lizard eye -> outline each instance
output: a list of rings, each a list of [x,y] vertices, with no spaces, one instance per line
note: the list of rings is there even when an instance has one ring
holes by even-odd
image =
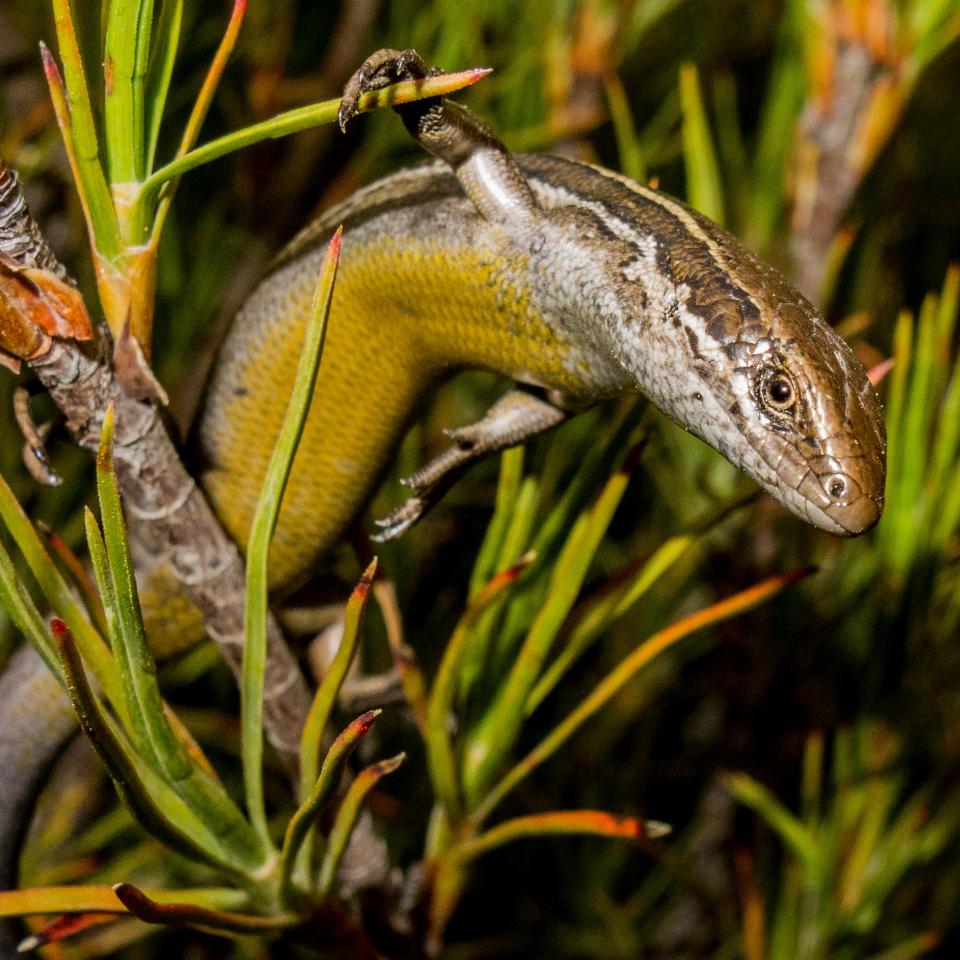
[[[764,382],[762,389],[763,400],[777,412],[789,412],[793,407],[796,401],[795,390],[790,378],[785,373],[775,373]]]

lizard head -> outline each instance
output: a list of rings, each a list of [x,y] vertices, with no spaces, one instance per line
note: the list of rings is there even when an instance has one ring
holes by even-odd
[[[885,472],[885,429],[880,403],[864,369],[846,342],[823,321],[813,306],[784,283],[790,295],[783,299],[760,297],[722,299],[711,304],[709,319],[701,312],[699,346],[700,374],[725,422],[694,430],[718,448],[788,509],[819,528],[848,537],[866,532],[877,522],[883,509]],[[775,293],[780,285],[767,283],[766,290]]]
[[[579,300],[589,302],[607,338],[600,348],[627,376],[624,386],[640,391],[686,429],[703,439],[796,515],[817,527],[838,535],[855,536],[871,529],[883,512],[886,442],[882,408],[864,369],[846,342],[822,319],[815,307],[780,274],[718,225],[674,199],[606,171],[588,185],[585,173],[578,176],[579,220],[567,211],[565,220],[576,226],[575,244],[590,246],[599,261],[592,273],[576,277]],[[568,278],[559,276],[556,285],[563,288]],[[599,198],[591,207],[582,197]]]
[[[628,241],[629,256],[617,249],[618,263],[607,268],[607,275],[619,276],[620,322],[612,324],[612,347],[636,387],[687,429],[715,448],[794,514],[821,529],[846,537],[865,533],[879,521],[884,501],[886,441],[882,407],[862,365],[846,342],[823,320],[816,308],[779,273],[711,220],[670,198],[639,186],[627,191],[621,177],[618,208],[626,212],[616,224]]]

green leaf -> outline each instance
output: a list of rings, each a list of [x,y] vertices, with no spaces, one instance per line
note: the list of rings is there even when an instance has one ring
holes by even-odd
[[[59,644],[60,663],[67,682],[67,687],[82,728],[103,762],[122,800],[146,830],[167,845],[192,859],[205,862],[242,877],[262,867],[260,858],[249,860],[237,855],[237,851],[225,845],[187,806],[174,790],[154,773],[151,767],[129,752],[110,718],[103,710],[88,683],[81,659],[66,626],[59,621],[54,621],[55,634]]]
[[[269,547],[279,514],[284,491],[309,407],[321,358],[340,251],[342,226],[332,236],[319,276],[296,375],[281,430],[264,478],[248,541],[247,554],[247,586],[244,622],[245,634],[242,668],[241,695],[242,757],[248,814],[261,840],[268,848],[272,847],[264,809],[262,770],[263,735],[263,689],[266,660],[266,629],[268,610],[268,583],[267,576]]]
[[[683,121],[683,140],[687,179],[687,200],[693,207],[720,224],[725,223],[723,188],[715,149],[703,101],[697,69],[693,64],[684,64],[680,69],[680,90]]]
[[[476,594],[497,571],[497,565],[523,477],[524,447],[520,445],[506,449],[501,455],[498,482],[493,514],[487,528],[471,574],[470,595]]]
[[[184,157],[194,146],[226,66],[235,46],[247,7],[247,0],[235,0],[226,29],[208,70],[201,88],[193,105],[174,160]],[[152,242],[157,245],[178,181],[174,180],[167,184],[167,188],[156,212],[152,232]],[[135,207],[142,211],[141,215],[146,217],[147,213],[142,202]],[[150,202],[155,198],[148,194]]]
[[[89,622],[81,604],[63,577],[41,538],[18,502],[4,478],[0,475],[0,518],[6,526],[37,582],[48,605],[68,624],[84,656],[88,660],[99,683],[111,702],[123,714],[124,704],[112,657],[103,639]],[[48,665],[54,664],[56,674],[60,671],[52,644],[49,649]]]
[[[428,764],[434,789],[445,810],[451,817],[461,813],[461,801],[456,758],[448,728],[463,664],[474,636],[474,628],[478,620],[498,596],[517,579],[532,559],[531,555],[520,560],[516,565],[496,575],[486,586],[473,596],[447,644],[430,696],[425,734]]]
[[[113,186],[137,183],[145,177],[144,82],[153,12],[153,0],[110,0],[107,4],[106,35],[104,57],[104,127],[109,181]]]
[[[0,604],[10,618],[14,625],[28,640],[54,674],[61,678],[56,652],[49,638],[44,622],[26,588],[17,573],[12,559],[0,541]]]
[[[154,50],[145,92],[145,122],[147,139],[145,161],[145,168],[148,173],[153,169],[155,154],[179,43],[183,11],[183,0],[161,0],[160,14],[157,24]]]
[[[311,827],[331,800],[339,784],[348,759],[359,742],[383,711],[378,709],[366,712],[352,722],[337,738],[328,751],[316,780],[303,802],[289,822],[285,835],[280,860],[281,888],[285,902],[290,903],[293,898],[293,872],[297,857]]]
[[[531,693],[526,711],[531,714],[591,644],[605,633],[612,624],[626,613],[640,600],[659,578],[667,573],[701,538],[693,534],[682,534],[666,540],[645,563],[641,565],[634,576],[620,587],[594,600],[584,612],[571,631],[569,637]]]
[[[85,885],[27,889],[0,892],[0,917],[9,917],[89,912],[122,914],[128,912],[116,895],[113,888],[108,886],[89,886]],[[230,888],[195,888],[158,891],[152,895],[158,902],[181,902],[221,909],[238,909],[246,904],[248,896],[242,891]]]
[[[91,553],[104,597],[115,657],[137,748],[154,763],[158,772],[209,827],[225,847],[234,850],[238,859],[263,866],[269,848],[262,844],[224,788],[187,750],[168,719],[156,676],[156,665],[150,652],[143,625],[124,522],[119,490],[112,463],[114,415],[112,404],[104,417],[97,460],[97,483],[104,533],[105,557],[97,536],[89,536]]]
[[[301,799],[309,795],[318,777],[317,772],[322,739],[341,687],[354,657],[358,644],[372,580],[376,572],[377,562],[375,558],[368,566],[352,593],[345,610],[342,634],[336,654],[315,695],[304,728],[301,744],[300,760],[301,764]]]
[[[493,775],[515,742],[525,717],[527,701],[540,676],[540,672],[560,627],[576,600],[596,551],[625,490],[640,453],[641,447],[636,447],[625,457],[621,466],[610,478],[592,508],[577,520],[561,552],[551,577],[547,598],[533,622],[506,680],[475,730],[471,732],[464,759],[464,786],[469,806],[475,805]]]
[[[154,172],[142,185],[137,203],[149,205],[162,186],[189,171],[242,148],[266,140],[285,136],[323,124],[335,122],[340,102],[339,98],[287,111],[270,119],[223,136],[189,152]],[[491,71],[480,68],[442,75],[423,80],[402,82],[362,95],[358,105],[361,113],[385,106],[410,102],[427,97],[446,95],[476,82]]]
[[[330,833],[326,851],[321,865],[317,887],[319,894],[324,898],[330,897],[337,871],[351,834],[359,816],[362,803],[371,789],[385,776],[395,771],[404,762],[406,755],[402,753],[392,758],[370,765],[361,772],[350,786],[339,809]]]
[[[119,229],[113,202],[100,161],[97,126],[92,109],[86,75],[69,0],[53,0],[53,10],[64,74],[62,79],[48,50],[41,46],[45,72],[58,121],[73,169],[76,184],[96,249],[104,256],[113,259],[120,251]]]
[[[804,864],[811,875],[816,875],[822,867],[822,858],[819,851],[817,839],[768,789],[753,778],[743,773],[729,773],[722,778],[727,788],[735,798],[758,813],[764,820],[781,838]]]
[[[629,102],[619,77],[612,73],[605,78],[604,84],[607,102],[616,139],[619,159],[619,168],[625,175],[638,182],[644,182],[647,178],[646,163],[633,119]]]
[[[452,850],[452,856],[458,860],[469,860],[516,840],[561,835],[591,835],[617,839],[640,840],[660,838],[670,833],[671,828],[663,823],[631,817],[621,817],[599,810],[571,810],[547,812],[519,817],[498,824],[479,836],[459,844]]]
[[[744,234],[749,243],[763,252],[768,251],[778,231],[786,201],[786,175],[796,122],[803,103],[805,84],[803,61],[797,54],[797,39],[791,18],[787,15],[783,19],[771,78],[764,96],[751,180],[747,194],[747,210],[744,226]]]
[[[504,776],[486,795],[473,813],[474,822],[482,822],[511,790],[554,753],[589,719],[610,702],[617,693],[654,659],[696,631],[751,610],[812,572],[807,568],[770,577],[742,591],[697,612],[650,636],[609,673],[574,711]]]

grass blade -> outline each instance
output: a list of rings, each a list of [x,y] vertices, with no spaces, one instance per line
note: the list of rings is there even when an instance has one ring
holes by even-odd
[[[154,172],[142,185],[138,202],[146,205],[163,185],[189,171],[239,149],[267,139],[278,138],[316,126],[335,121],[340,102],[339,98],[291,110],[270,119],[224,136],[191,151]],[[405,103],[431,96],[443,96],[470,85],[487,75],[490,71],[481,67],[456,73],[443,74],[420,81],[404,81],[379,90],[366,93],[361,97],[358,105],[360,113],[385,106]]]
[[[201,89],[194,103],[180,142],[175,159],[185,156],[194,146],[229,58],[233,51],[243,20],[247,5],[247,0],[234,0],[234,5],[226,29],[203,82]],[[169,184],[153,220],[152,235],[152,242],[157,245],[178,181],[173,179]]]
[[[112,657],[106,645],[88,620],[78,599],[61,574],[43,542],[4,479],[0,475],[0,518],[6,526],[38,584],[48,605],[68,624],[84,656],[88,660],[99,683],[113,705],[122,712],[123,700]],[[53,664],[57,662],[52,645],[50,651]]]
[[[456,760],[452,741],[448,733],[448,724],[461,675],[461,666],[468,652],[468,645],[474,638],[473,629],[477,621],[506,587],[515,582],[533,557],[527,557],[511,568],[497,575],[480,591],[471,600],[448,642],[430,696],[425,737],[428,764],[434,789],[440,802],[451,817],[460,812],[461,802]]]
[[[119,490],[112,463],[114,416],[111,406],[104,417],[97,460],[97,484],[103,522],[106,568],[103,555],[96,558],[95,566],[103,584],[109,580],[111,600],[105,607],[114,606],[112,641],[121,682],[139,749],[154,762],[159,773],[212,830],[224,847],[235,850],[237,857],[247,863],[263,865],[268,847],[263,846],[219,781],[210,775],[208,763],[197,763],[169,720],[157,681],[155,661],[150,653],[141,615],[124,523]],[[91,537],[92,555],[101,549],[97,537]]]
[[[632,817],[620,817],[603,811],[593,810],[571,810],[550,812],[518,817],[499,824],[477,837],[456,846],[451,855],[459,860],[469,860],[515,840],[554,835],[589,835],[632,840],[656,839],[667,835],[671,829],[668,825],[655,821],[649,821]]]
[[[119,230],[113,202],[100,161],[96,122],[93,113],[85,71],[71,8],[70,0],[53,0],[54,18],[64,72],[62,81],[48,50],[41,48],[47,78],[64,141],[69,144],[68,151],[74,161],[76,185],[84,208],[93,246],[102,255],[108,258],[116,257],[120,250]]]
[[[555,752],[591,717],[605,705],[652,660],[694,632],[752,609],[811,573],[809,567],[784,574],[776,575],[687,617],[649,637],[604,678],[584,701],[489,791],[474,813],[477,822],[482,821],[512,789]]]
[[[104,127],[109,182],[115,186],[140,182],[145,174],[144,98],[143,89],[150,30],[152,23],[153,0],[110,0],[107,6],[106,34],[104,56]]]
[[[723,778],[727,788],[736,799],[759,814],[764,820],[784,841],[809,871],[815,872],[819,866],[821,859],[816,838],[768,789],[753,778],[743,773],[730,773]]]
[[[145,119],[146,139],[145,168],[148,173],[153,169],[156,149],[174,65],[179,45],[183,11],[183,0],[162,0],[156,33],[154,60],[151,66],[145,93]]]
[[[723,190],[717,157],[703,101],[697,69],[693,64],[684,64],[680,69],[680,90],[683,121],[683,141],[687,180],[687,200],[695,208],[722,225],[725,221]]]
[[[471,597],[483,587],[497,571],[496,566],[519,491],[523,474],[524,446],[510,447],[501,454],[500,469],[493,514],[487,526],[481,546],[471,575],[470,592]]]
[[[318,893],[325,898],[330,895],[339,865],[366,796],[383,777],[395,771],[405,761],[405,754],[401,753],[393,758],[370,765],[361,772],[350,786],[338,812],[329,836],[327,848],[321,865],[318,882]]]
[[[256,831],[269,850],[272,846],[264,810],[262,770],[263,736],[263,689],[266,658],[266,624],[268,609],[267,571],[269,547],[279,514],[283,494],[309,407],[321,358],[340,251],[342,228],[338,228],[331,239],[319,276],[299,364],[283,424],[264,479],[248,542],[247,557],[247,587],[245,611],[245,641],[242,665],[241,698],[242,748],[244,779],[248,813]]]
[[[89,912],[122,914],[128,911],[117,897],[113,887],[107,886],[64,886],[26,889],[0,892],[0,917],[51,915],[66,913]],[[230,888],[198,888],[177,890],[159,891],[152,896],[159,902],[183,902],[221,909],[235,909],[243,906],[248,896],[242,891]]]
[[[67,687],[81,726],[103,762],[123,802],[147,831],[173,849],[192,859],[208,863],[232,873],[241,875],[261,865],[235,858],[232,851],[224,847],[208,829],[205,823],[193,814],[176,793],[165,783],[153,774],[149,767],[130,756],[120,740],[90,687],[78,652],[67,627],[60,621],[54,621],[54,631],[59,647],[60,664],[67,681]]]
[[[283,843],[280,860],[281,889],[285,902],[291,902],[293,873],[297,856],[311,827],[331,799],[338,786],[347,761],[361,739],[381,714],[382,710],[377,709],[366,712],[352,722],[335,740],[325,758],[319,774],[309,794],[289,822]]]
[[[317,691],[310,709],[301,742],[301,798],[306,798],[313,789],[318,776],[317,772],[322,738],[341,687],[354,657],[358,643],[371,584],[378,564],[375,558],[363,573],[348,602],[344,617],[343,631],[339,647],[331,665]]]
[[[611,594],[600,598],[588,608],[574,626],[567,641],[552,661],[529,697],[527,707],[528,715],[534,711],[571,667],[596,639],[640,600],[659,578],[667,573],[699,538],[691,534],[682,534],[669,539],[642,565],[633,578]]]
[[[611,476],[592,508],[577,521],[561,552],[551,578],[547,599],[534,621],[505,683],[471,736],[464,760],[464,786],[469,804],[475,803],[499,764],[515,742],[525,716],[526,703],[539,678],[542,667],[560,627],[576,600],[595,553],[611,521],[642,451],[642,445],[629,451],[618,470]]]
[[[17,573],[12,559],[0,541],[0,604],[14,625],[27,639],[56,676],[61,676],[55,649],[49,638],[44,622],[27,590]]]

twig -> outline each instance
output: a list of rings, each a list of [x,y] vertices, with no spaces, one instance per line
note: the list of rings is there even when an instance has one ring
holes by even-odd
[[[93,339],[83,344],[71,339],[49,338],[49,349],[28,359],[29,363],[64,415],[78,445],[96,451],[104,412],[111,402],[115,405],[117,420],[114,460],[132,537],[150,558],[168,562],[184,591],[200,610],[208,628],[234,672],[239,676],[243,644],[244,566],[240,553],[218,522],[204,496],[185,469],[155,406],[129,397],[116,381],[110,363],[111,349],[104,331],[96,330]],[[268,624],[267,659],[264,693],[264,723],[271,742],[282,753],[294,759],[310,701],[305,679],[272,616]],[[51,251],[26,206],[15,174],[0,162],[0,249],[24,268],[40,268],[66,279],[66,271]]]

